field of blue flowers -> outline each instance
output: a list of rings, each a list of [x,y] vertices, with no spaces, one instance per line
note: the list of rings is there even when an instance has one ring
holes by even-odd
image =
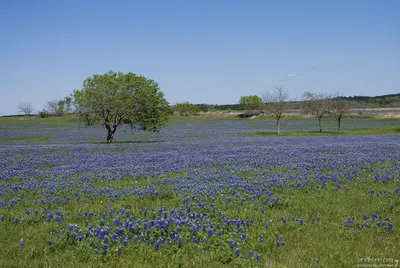
[[[264,267],[354,267],[363,258],[382,258],[381,262],[394,264],[400,257],[400,135],[298,137],[254,136],[247,134],[274,128],[274,123],[257,120],[186,120],[173,122],[158,134],[132,133],[129,128],[118,130],[113,144],[104,144],[106,131],[100,128],[85,128],[70,124],[0,124],[0,267]],[[400,123],[393,120],[354,120],[347,122],[347,128],[383,128]],[[291,130],[309,130],[315,125],[315,121],[293,120],[282,127]]]

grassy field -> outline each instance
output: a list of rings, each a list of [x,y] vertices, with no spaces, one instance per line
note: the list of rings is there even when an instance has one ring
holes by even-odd
[[[63,119],[25,120],[11,118],[0,118],[0,246],[0,267],[371,267],[375,265],[398,266],[400,233],[400,122],[394,119],[349,119],[343,122],[343,131],[338,135],[333,121],[324,120],[324,133],[319,133],[314,119],[283,120],[281,136],[274,135],[275,123],[267,120],[172,119],[170,125],[157,134],[133,133],[123,128],[118,130],[115,144],[104,144],[105,130],[98,128],[83,128]]]

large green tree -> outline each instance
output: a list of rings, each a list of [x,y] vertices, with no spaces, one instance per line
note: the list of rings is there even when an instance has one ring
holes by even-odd
[[[102,75],[95,75],[85,80],[81,90],[75,90],[73,94],[74,99],[74,103],[79,114],[88,124],[100,123],[107,129],[107,142],[112,142],[117,128],[122,124],[129,124],[132,128],[142,130],[155,132],[165,125],[168,119],[168,103],[156,82],[143,76],[132,73],[111,72],[111,71]]]

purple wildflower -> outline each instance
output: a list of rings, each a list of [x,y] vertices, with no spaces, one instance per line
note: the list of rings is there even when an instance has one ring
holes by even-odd
[[[252,258],[254,254],[254,253],[251,249],[249,252],[249,257]]]
[[[237,257],[238,256],[240,255],[240,249],[238,248],[237,247],[235,252]]]

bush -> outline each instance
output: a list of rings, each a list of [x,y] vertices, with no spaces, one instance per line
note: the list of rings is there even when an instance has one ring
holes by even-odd
[[[46,118],[50,117],[50,116],[49,112],[48,112],[44,110],[42,112],[41,110],[38,114],[39,117],[42,118]]]
[[[179,115],[184,116],[198,116],[201,110],[197,105],[189,103],[190,102],[183,102],[185,103],[180,103],[176,104],[175,109],[175,110]]]

